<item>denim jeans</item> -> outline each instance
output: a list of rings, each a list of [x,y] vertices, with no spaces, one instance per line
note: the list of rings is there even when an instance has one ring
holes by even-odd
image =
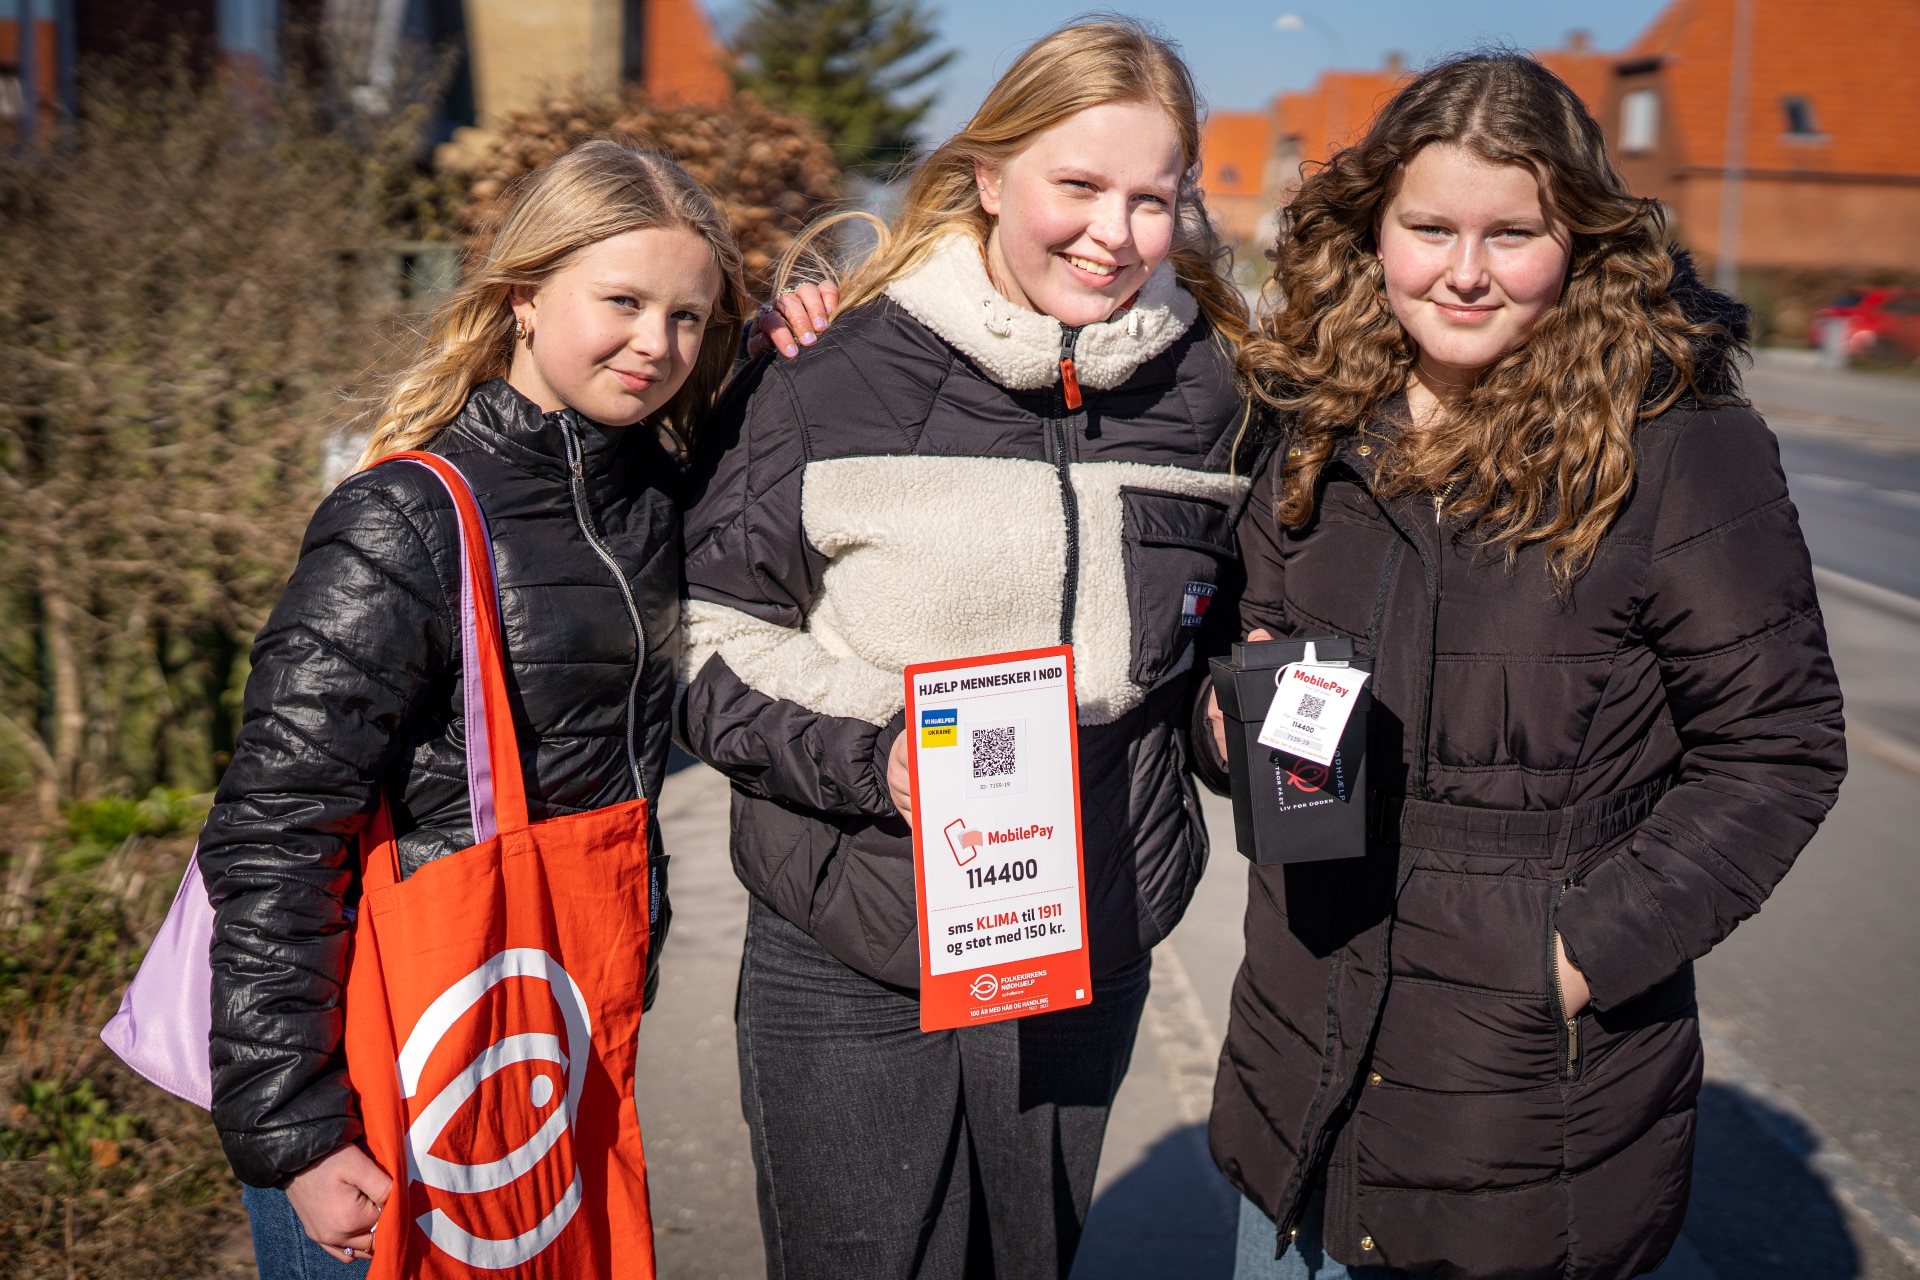
[[[1243,1197],[1240,1207],[1234,1280],[1418,1280],[1405,1272],[1391,1267],[1365,1266],[1349,1267],[1329,1257],[1323,1249],[1324,1191],[1316,1190],[1307,1203],[1294,1242],[1276,1259],[1277,1227],[1262,1210]]]
[[[364,1280],[370,1269],[370,1261],[362,1260],[349,1264],[332,1257],[308,1236],[284,1191],[258,1188],[243,1187],[242,1200],[248,1214],[260,1280]]]
[[[979,1027],[922,1033],[917,993],[883,985],[841,963],[804,932],[755,899],[751,902],[736,1011],[743,1109],[749,1127],[769,1280],[1057,1280],[1068,1275],[1085,1224],[1111,1103],[1127,1068],[1150,982],[1146,956],[1094,984],[1092,1004]]]

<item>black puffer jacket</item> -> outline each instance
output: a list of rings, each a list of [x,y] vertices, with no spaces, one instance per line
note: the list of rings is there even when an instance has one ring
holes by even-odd
[[[348,478],[317,509],[289,584],[255,643],[239,743],[200,841],[199,862],[218,911],[213,959],[214,1118],[235,1173],[247,1184],[270,1186],[359,1134],[341,1047],[341,991],[351,934],[342,909],[357,897],[357,844],[383,791],[391,803],[405,872],[472,844],[465,771],[457,518],[441,482],[422,467],[391,463]],[[547,415],[500,380],[482,385],[432,450],[461,468],[490,524],[516,725],[534,821],[658,795],[664,769],[679,636],[680,545],[676,465],[647,428],[605,429],[567,410]],[[666,925],[665,864],[654,825],[654,963]]]
[[[695,463],[686,526],[688,580],[685,727],[691,750],[734,779],[733,861],[748,889],[855,971],[908,988],[920,982],[910,831],[888,798],[885,763],[902,724],[904,664],[1071,643],[1075,646],[1087,907],[1092,971],[1108,974],[1140,956],[1178,923],[1207,860],[1206,837],[1188,770],[1184,732],[1203,628],[1183,625],[1190,583],[1215,584],[1233,560],[1231,513],[1247,483],[1226,473],[1239,408],[1229,351],[1165,267],[1146,284],[1132,313],[1075,333],[994,293],[973,241],[959,238],[890,289],[887,298],[845,315],[798,361],[753,367],[730,391]],[[1068,408],[1059,371],[1063,339],[1072,343],[1085,403]]]
[[[1569,598],[1555,598],[1537,547],[1509,570],[1420,496],[1381,500],[1371,487],[1380,441],[1349,435],[1324,470],[1316,514],[1297,530],[1276,525],[1269,465],[1239,527],[1249,573],[1241,622],[1282,635],[1335,633],[1367,639],[1376,665],[1373,837],[1366,858],[1252,870],[1242,966],[1216,1087],[1210,1142],[1221,1169],[1287,1233],[1320,1173],[1327,1183],[1326,1249],[1337,1260],[1447,1276],[1610,1280],[1652,1270],[1672,1246],[1686,1208],[1701,1060],[1690,965],[1759,908],[1831,807],[1846,766],[1840,700],[1802,537],[1769,431],[1750,407],[1684,403],[1635,431],[1635,491]],[[1553,961],[1556,930],[1592,988],[1592,1006],[1569,1021],[1560,1014]],[[1707,381],[1731,378],[1731,349],[1704,350]],[[1712,302],[1687,277],[1680,283],[1696,308]]]

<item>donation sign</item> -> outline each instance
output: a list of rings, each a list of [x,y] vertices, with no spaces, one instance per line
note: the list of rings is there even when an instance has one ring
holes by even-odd
[[[921,960],[921,1024],[923,1031],[977,1025],[1091,1003],[1081,848],[1076,710],[1071,649],[1065,646],[906,667],[905,674]]]

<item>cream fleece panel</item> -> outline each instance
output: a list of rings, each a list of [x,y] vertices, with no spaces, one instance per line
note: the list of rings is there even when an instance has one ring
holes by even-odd
[[[806,538],[829,560],[818,599],[802,630],[782,627],[709,602],[686,603],[683,672],[690,679],[716,651],[745,684],[768,697],[793,701],[817,712],[884,724],[904,706],[901,670],[911,663],[1056,645],[1067,547],[1057,470],[1051,464],[1013,458],[861,457],[809,463],[803,479],[802,512]],[[1124,486],[1232,504],[1246,489],[1248,480],[1183,468],[1133,463],[1090,463],[1071,467],[1079,511],[1081,553],[1074,636],[1080,723],[1107,724],[1139,705],[1147,691],[1130,680],[1132,623],[1122,542]]]
[[[975,239],[963,234],[948,237],[919,268],[889,284],[887,294],[934,333],[972,359],[997,383],[1013,390],[1034,390],[1054,385],[1060,378],[1062,324],[1054,317],[1015,306],[993,287]],[[1162,262],[1143,285],[1133,308],[1109,321],[1083,327],[1075,347],[1076,378],[1085,387],[1102,391],[1120,385],[1143,363],[1168,349],[1197,320],[1198,302],[1178,282],[1171,262]]]

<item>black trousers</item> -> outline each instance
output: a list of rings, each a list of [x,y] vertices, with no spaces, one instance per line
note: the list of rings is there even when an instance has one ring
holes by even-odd
[[[921,1033],[917,993],[883,985],[840,963],[803,932],[755,899],[751,901],[736,1011],[743,1107],[751,1135],[769,1280],[1052,1280],[1067,1277],[1086,1220],[1110,1107],[1127,1068],[1150,982],[1147,956],[1093,985],[1094,1001],[1080,1008],[962,1030]]]

